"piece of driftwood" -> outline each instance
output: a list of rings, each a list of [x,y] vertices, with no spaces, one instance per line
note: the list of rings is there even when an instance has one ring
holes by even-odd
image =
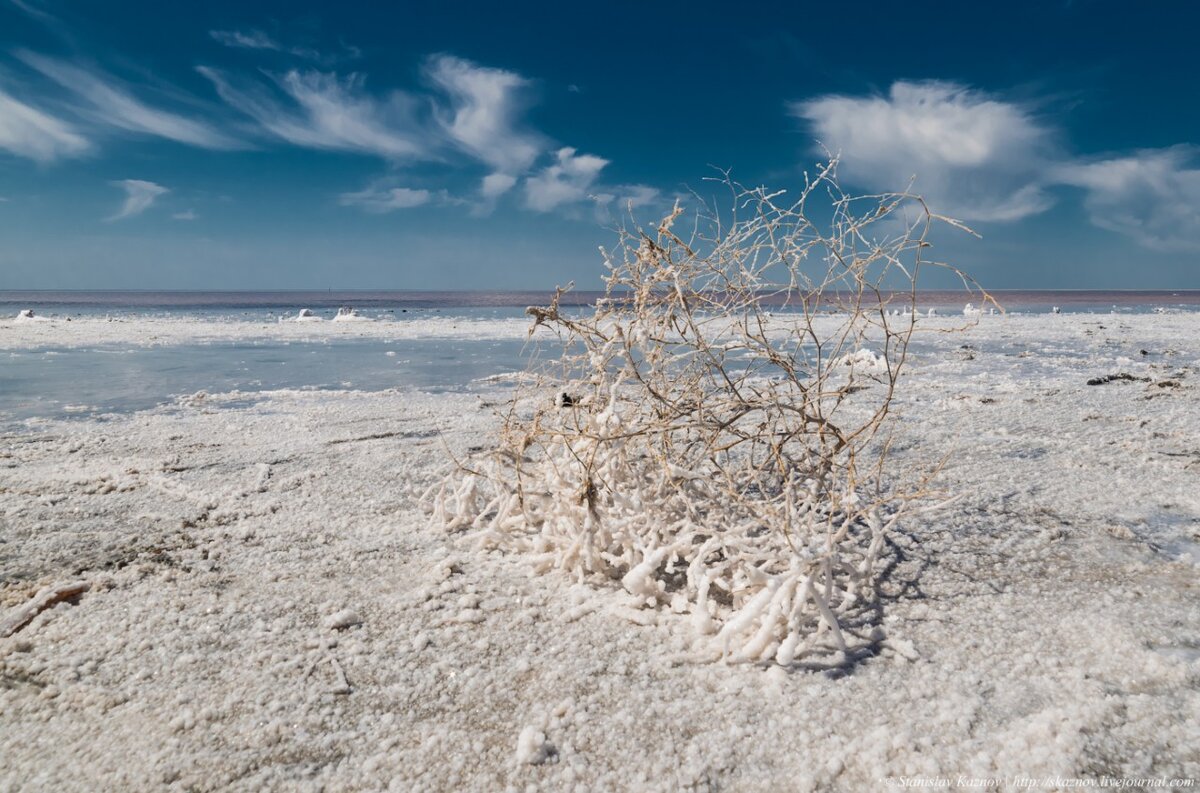
[[[9,637],[23,628],[41,612],[64,600],[77,596],[90,588],[90,584],[84,580],[69,583],[53,585],[43,588],[28,602],[14,609],[0,621],[0,638]]]

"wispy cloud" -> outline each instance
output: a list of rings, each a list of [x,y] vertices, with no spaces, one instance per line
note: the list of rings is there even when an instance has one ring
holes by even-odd
[[[120,220],[136,216],[150,208],[161,195],[170,191],[166,188],[153,182],[133,179],[112,182],[113,185],[122,188],[126,194],[125,200],[117,213],[106,219],[110,222]]]
[[[1142,246],[1156,251],[1175,252],[1200,250],[1200,169],[1195,166],[1198,150],[1192,146],[1176,146],[1171,148],[1139,151],[1132,155],[1064,165],[1055,170],[1054,176],[1062,183],[1085,189],[1084,206],[1092,223],[1099,227],[1129,236]]]
[[[68,123],[45,113],[23,102],[0,90],[0,148],[17,155],[41,162],[48,162],[62,158],[79,156],[88,152],[92,145]]]
[[[607,161],[594,155],[580,155],[570,147],[556,150],[550,163],[537,168],[550,146],[549,138],[526,125],[523,116],[532,102],[532,81],[512,71],[484,66],[455,56],[442,54],[429,57],[423,64],[424,88],[411,91],[394,90],[380,94],[369,92],[365,76],[353,73],[345,76],[314,69],[293,69],[280,74],[265,72],[267,80],[247,78],[205,66],[198,67],[226,103],[252,120],[257,132],[299,147],[373,155],[394,165],[439,162],[461,167],[464,159],[487,167],[474,197],[449,199],[447,194],[404,187],[375,187],[339,195],[339,203],[379,214],[429,203],[469,205],[474,214],[489,214],[500,199],[524,180],[523,207],[544,213],[585,200]],[[246,48],[276,49],[278,42],[265,34],[215,31],[214,38]],[[638,202],[644,193],[635,191],[627,194]],[[611,188],[603,201],[616,200]]]
[[[263,31],[256,29],[246,31],[228,30],[212,30],[209,35],[219,43],[225,46],[237,49],[260,50],[280,52],[315,61],[330,62],[338,59],[324,57],[318,50],[306,47],[286,45]],[[359,53],[356,48],[345,47],[350,57],[357,57]]]
[[[266,132],[291,144],[311,148],[369,154],[392,160],[425,159],[429,157],[429,143],[418,122],[416,103],[409,95],[396,91],[379,100],[365,92],[365,77],[355,74],[340,79],[337,75],[311,70],[292,70],[274,78],[274,90],[255,82],[241,82],[236,85],[222,73],[208,67],[199,67],[199,72],[210,80],[227,103],[251,118]]]
[[[598,204],[607,207],[611,205],[619,211],[653,205],[662,198],[661,191],[656,188],[645,185],[620,185],[601,192],[596,192],[589,197]]]
[[[75,110],[82,116],[98,124],[134,133],[159,137],[190,145],[211,149],[234,149],[244,146],[240,142],[206,122],[152,106],[135,97],[132,92],[115,78],[94,69],[85,69],[62,60],[51,58],[27,51],[20,51],[16,55],[27,64],[66,89],[84,103]]]
[[[38,3],[27,0],[11,0],[12,5],[31,17],[39,21],[49,25],[55,25],[59,24],[58,19],[50,13],[39,7]]]
[[[174,213],[171,215],[172,219],[180,221],[191,221],[197,219],[198,215],[193,210],[189,209],[184,211]]]
[[[843,157],[840,170],[847,181],[876,190],[896,190],[916,176],[914,190],[928,200],[936,211],[969,220],[1014,221],[1044,211],[1053,203],[1043,187],[1044,172],[1053,155],[1052,132],[1035,118],[1029,109],[950,82],[895,82],[887,96],[862,97],[831,95],[789,105],[791,113],[809,123],[820,142]]]
[[[424,189],[414,189],[403,187],[395,187],[383,189],[369,188],[362,191],[346,193],[339,196],[339,203],[344,206],[356,206],[374,214],[382,214],[401,209],[413,208],[430,203],[435,197],[431,191]]]
[[[246,32],[238,31],[211,30],[210,35],[214,40],[223,45],[234,48],[255,49],[278,51],[283,49],[279,43],[267,34],[259,30],[251,30]]]
[[[545,140],[540,134],[521,128],[520,117],[529,104],[528,92],[531,82],[514,72],[486,67],[450,55],[437,55],[427,60],[425,71],[430,82],[447,96],[450,108],[440,108],[435,115],[442,129],[454,145],[472,157],[494,169],[494,173],[484,180],[481,191],[485,197],[493,198],[505,192],[515,184],[515,176],[526,172],[546,146]]]
[[[571,146],[557,150],[555,162],[528,177],[524,185],[526,207],[541,212],[548,212],[560,207],[586,199],[601,170],[608,164],[608,160],[592,155],[579,155]]]

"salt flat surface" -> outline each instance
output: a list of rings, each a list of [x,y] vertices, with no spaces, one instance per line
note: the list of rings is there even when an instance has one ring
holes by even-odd
[[[966,335],[930,333],[920,339],[897,405],[899,460],[916,465],[949,457],[938,484],[961,498],[950,510],[903,526],[883,586],[880,653],[842,674],[693,662],[688,620],[628,608],[617,582],[608,587],[534,575],[521,557],[474,552],[428,524],[417,500],[447,459],[486,442],[506,393],[500,385],[475,394],[292,390],[196,396],[154,409],[96,420],[54,421],[0,437],[0,616],[48,585],[84,579],[92,589],[45,612],[0,644],[0,789],[593,790],[876,790],[885,776],[1200,776],[1200,314],[988,317]],[[143,323],[96,323],[108,344],[196,338]],[[0,328],[0,343],[11,349],[65,343],[55,322]],[[267,333],[374,333],[381,323],[299,324]],[[1087,380],[1124,373],[1132,377],[1089,386]],[[515,321],[496,333],[525,332]]]

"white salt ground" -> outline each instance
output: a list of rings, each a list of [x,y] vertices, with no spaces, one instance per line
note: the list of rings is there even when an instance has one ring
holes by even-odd
[[[1196,560],[1178,552],[1200,529],[1200,314],[1132,317],[988,317],[968,335],[934,335],[902,381],[896,448],[900,461],[916,465],[951,455],[939,483],[961,497],[950,510],[905,525],[882,585],[880,653],[842,674],[691,662],[692,628],[687,616],[634,609],[617,581],[603,587],[530,574],[526,559],[470,551],[428,525],[416,501],[446,459],[437,432],[457,455],[486,442],[502,387],[484,396],[280,391],[252,405],[222,394],[110,420],[66,421],[0,437],[0,617],[49,584],[86,580],[91,589],[43,612],[0,645],[0,790],[877,790],[888,775],[1200,777],[1200,604]],[[137,343],[154,330],[126,322],[114,342]],[[38,344],[39,328],[0,335],[4,344]],[[1087,379],[1122,372],[1145,379],[1088,386]]]

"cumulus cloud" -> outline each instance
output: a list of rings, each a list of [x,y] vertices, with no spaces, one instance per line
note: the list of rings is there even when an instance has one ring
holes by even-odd
[[[1200,250],[1200,168],[1195,167],[1197,148],[1189,146],[1177,146],[1165,149],[1145,150],[1126,156],[1060,166],[1053,173],[1059,182],[1085,189],[1084,206],[1092,223],[1099,227],[1129,236],[1142,246],[1158,251],[1173,252]]]
[[[133,179],[111,182],[115,186],[121,187],[126,193],[125,200],[117,213],[107,219],[109,222],[129,218],[140,214],[152,206],[159,197],[170,190],[153,182]]]
[[[434,197],[430,190],[396,187],[385,189],[368,188],[364,191],[344,193],[339,198],[339,203],[344,206],[355,206],[374,214],[382,214],[401,209],[406,209],[428,204]]]
[[[563,147],[557,151],[555,162],[531,175],[524,181],[525,207],[544,213],[585,199],[602,169],[607,165],[608,161],[593,155],[579,155],[573,147]]]
[[[291,144],[312,148],[363,153],[394,160],[430,158],[429,140],[417,121],[415,101],[408,94],[393,92],[383,99],[372,98],[365,90],[365,78],[357,73],[341,79],[336,74],[310,70],[292,70],[274,78],[276,92],[256,83],[235,85],[221,73],[208,67],[199,67],[199,72],[212,81],[220,96],[230,105],[255,120],[264,131]]]
[[[41,162],[47,162],[62,158],[79,156],[90,150],[90,143],[69,124],[20,101],[0,89],[0,148],[14,154]]]
[[[68,62],[23,51],[17,55],[27,64],[66,89],[84,102],[77,112],[97,123],[134,133],[150,135],[208,149],[234,149],[242,146],[238,141],[205,122],[151,106],[140,100],[113,78],[93,69],[86,70]]]
[[[879,191],[903,189],[915,175],[914,191],[926,197],[935,211],[968,220],[1013,221],[1044,211],[1052,202],[1043,185],[1043,174],[1053,151],[1050,132],[1027,109],[951,82],[899,82],[894,84],[887,96],[862,97],[831,95],[791,104],[790,112],[809,123],[818,139],[832,151],[842,156],[841,174],[848,182]]]
[[[496,178],[483,184],[484,194],[493,197],[511,188],[516,180],[508,177],[525,172],[543,150],[544,142],[541,136],[521,128],[518,120],[528,104],[527,92],[530,82],[520,75],[506,70],[485,67],[448,55],[439,55],[427,60],[425,71],[430,82],[446,94],[450,102],[450,109],[440,109],[436,114],[437,121],[452,143],[471,156],[495,169]]]

